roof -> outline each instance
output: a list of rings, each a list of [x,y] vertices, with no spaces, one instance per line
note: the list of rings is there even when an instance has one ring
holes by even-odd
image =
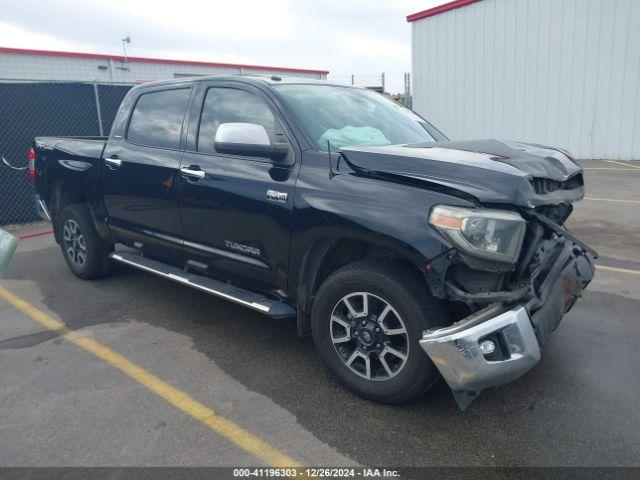
[[[281,77],[277,75],[244,75],[222,74],[214,74],[210,75],[197,75],[170,79],[156,80],[148,82],[140,83],[136,88],[152,87],[158,85],[204,82],[213,80],[230,81],[254,84],[267,84],[271,85],[282,84],[308,84],[315,83],[325,85],[329,84],[334,85],[338,85],[325,80],[289,77]]]
[[[151,88],[162,85],[185,84],[204,82],[214,80],[259,85],[259,84],[272,86],[277,85],[297,84],[304,85],[321,85],[350,88],[362,90],[366,88],[342,84],[325,80],[304,78],[294,78],[280,77],[276,75],[272,76],[244,75],[239,76],[235,75],[224,74],[222,75],[211,75],[188,77],[173,79],[160,80],[138,84],[135,89],[144,89]]]
[[[482,0],[455,0],[448,3],[443,4],[426,10],[415,13],[407,16],[407,22],[411,22],[443,13],[481,1]]]
[[[218,67],[239,68],[253,70],[274,70],[286,72],[301,73],[328,74],[328,70],[318,70],[283,67],[252,65],[211,62],[184,60],[165,59],[127,56],[126,60],[130,62],[170,64],[199,66]],[[41,50],[0,47],[0,53],[8,53],[28,55],[39,55],[61,57],[107,60],[125,61],[125,56],[101,54],[59,51]]]

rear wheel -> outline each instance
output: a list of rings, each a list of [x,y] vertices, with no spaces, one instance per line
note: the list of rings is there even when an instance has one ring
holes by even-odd
[[[429,295],[426,285],[417,273],[400,265],[384,262],[362,261],[345,266],[334,273],[322,285],[314,302],[312,317],[312,330],[316,347],[333,375],[345,386],[357,394],[369,399],[386,403],[399,403],[412,400],[423,393],[436,382],[439,376],[433,364],[417,342],[425,329],[446,323],[446,315],[438,302]]]
[[[101,238],[96,230],[87,204],[73,204],[64,208],[60,214],[58,221],[60,243],[63,254],[68,266],[75,275],[83,279],[97,278],[107,274],[109,269],[109,255],[113,250],[113,246],[107,243]]]

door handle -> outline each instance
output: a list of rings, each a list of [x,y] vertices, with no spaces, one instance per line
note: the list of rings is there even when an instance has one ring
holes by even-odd
[[[200,179],[204,178],[206,174],[204,170],[196,169],[185,167],[181,167],[180,170],[183,175],[187,177]]]
[[[108,157],[104,159],[106,164],[111,167],[115,167],[117,168],[121,166],[123,161],[119,159],[117,155],[113,155],[110,157]]]

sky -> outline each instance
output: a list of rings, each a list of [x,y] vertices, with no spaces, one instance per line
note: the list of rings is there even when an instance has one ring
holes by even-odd
[[[385,72],[387,92],[398,93],[403,91],[403,74],[411,69],[411,28],[405,16],[446,2],[446,0],[224,0],[199,1],[195,0],[166,1],[142,0],[0,0],[0,46],[5,47],[115,54],[122,55],[122,39],[128,34],[131,39],[127,54],[136,56],[319,69],[331,71],[329,79],[349,84],[352,73],[358,84],[379,84],[380,73]]]

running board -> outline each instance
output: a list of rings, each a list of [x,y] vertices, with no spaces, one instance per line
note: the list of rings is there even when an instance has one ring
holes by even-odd
[[[269,299],[264,296],[205,276],[194,274],[149,258],[144,257],[139,254],[124,252],[114,252],[109,256],[113,260],[157,275],[242,305],[275,318],[285,318],[295,316],[296,312],[294,308],[284,303]]]

